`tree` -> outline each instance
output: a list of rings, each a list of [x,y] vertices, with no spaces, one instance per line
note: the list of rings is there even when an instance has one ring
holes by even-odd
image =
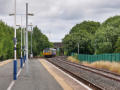
[[[116,43],[120,34],[120,25],[119,24],[120,20],[120,16],[116,16],[108,18],[105,22],[104,21],[96,33],[94,39],[95,40],[97,41],[96,44],[97,49],[96,47],[96,53],[99,53],[97,54],[102,53],[111,53],[115,52],[117,47],[116,48]]]
[[[96,30],[100,27],[100,23],[99,22],[89,21],[83,21],[82,23],[78,24],[77,24],[71,29],[70,34],[73,33],[77,32],[75,33],[77,33],[84,30],[89,33],[91,34],[95,34]]]
[[[91,43],[94,35],[98,28],[99,28],[100,24],[99,22],[89,21],[84,21],[81,23],[76,25],[71,29],[69,34],[65,36],[63,40],[64,48],[69,55],[71,52],[77,52],[78,47],[78,43],[79,43],[80,49],[79,48],[80,52],[79,50],[80,53],[93,54],[94,52],[94,48],[93,48]]]
[[[85,53],[86,50],[86,52],[90,54],[94,54],[109,53],[120,52],[120,43],[119,45],[120,39],[119,40],[120,34],[120,16],[114,16],[109,18],[101,24],[99,22],[89,21],[84,21],[81,23],[76,25],[71,29],[69,34],[65,36],[65,38],[63,40],[64,45],[64,49],[68,51],[68,53],[75,52],[77,52],[77,44],[79,41],[80,45],[80,54],[81,53]],[[82,37],[85,39],[81,40],[81,38]],[[73,37],[75,38],[73,40],[72,37]],[[74,32],[76,35],[74,36]],[[84,52],[81,52],[81,51],[85,51]],[[71,50],[68,50],[69,49]]]
[[[2,21],[0,21],[0,60],[2,60],[9,59],[14,57],[14,44],[13,40],[14,36],[14,28],[7,25]],[[34,56],[40,55],[40,51],[41,53],[43,49],[49,47],[53,46],[51,45],[53,44],[49,42],[47,37],[43,34],[41,32],[37,26],[35,28],[34,26],[33,35],[33,52]],[[21,46],[21,28],[18,28],[17,31],[17,58],[20,58]],[[28,42],[29,48],[29,53],[30,51],[31,40],[30,35],[31,35],[29,31],[28,35],[29,33],[28,37],[29,35],[29,44]]]
[[[13,49],[13,28],[7,25],[2,21],[0,21],[0,60],[11,58],[13,57],[13,51],[12,53]]]
[[[51,43],[48,41],[48,38],[44,34],[41,33],[40,29],[37,26],[33,28],[33,43],[32,44],[33,44],[33,47],[32,48],[33,48],[33,54],[34,54],[34,56],[37,56],[40,55],[41,52],[43,51],[43,49],[51,47],[53,46],[52,43]],[[30,48],[30,42],[32,41],[29,39],[29,48]],[[30,33],[29,33],[29,38],[30,38]],[[29,50],[31,50],[29,49]],[[29,52],[30,52],[30,51]]]

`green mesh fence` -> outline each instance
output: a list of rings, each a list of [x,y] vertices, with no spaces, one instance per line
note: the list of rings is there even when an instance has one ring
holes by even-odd
[[[73,53],[70,55],[76,58],[82,62],[83,61],[89,62],[92,63],[90,62],[101,61],[107,61],[114,62],[112,61],[116,62],[120,62],[120,53],[116,53],[108,54],[107,53],[105,54],[93,55],[83,54],[79,54],[79,55],[75,53]]]

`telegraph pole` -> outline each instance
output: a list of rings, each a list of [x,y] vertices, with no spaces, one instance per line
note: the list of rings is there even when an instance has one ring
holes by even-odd
[[[22,51],[23,53],[22,44],[22,15],[21,17],[21,61],[20,66],[22,69],[23,65],[23,60]]]
[[[25,63],[26,55],[26,31],[24,27],[24,61]]]
[[[26,3],[26,71],[27,75],[29,70],[27,69],[29,69],[28,66],[28,15],[31,16],[33,16],[33,14],[29,14],[28,11],[28,3]]]
[[[31,58],[33,58],[32,47],[32,37],[33,29],[31,24]]]
[[[78,56],[79,54],[79,42],[78,44]]]

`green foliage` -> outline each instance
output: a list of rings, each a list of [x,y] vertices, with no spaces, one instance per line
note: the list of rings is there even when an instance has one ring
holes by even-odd
[[[91,44],[93,37],[93,36],[95,33],[97,29],[100,25],[100,23],[92,21],[85,21],[81,23],[76,25],[71,29],[70,34],[66,35],[64,39],[63,38],[64,49],[68,54],[69,56],[71,52],[77,52],[78,42],[79,44],[79,49],[80,51],[78,52],[83,53],[88,53],[92,54],[94,53],[94,49]]]
[[[115,45],[116,47],[115,53],[116,51],[116,53],[120,53],[120,37],[119,37]]]
[[[120,37],[119,39],[120,35],[120,16],[114,16],[109,18],[101,24],[99,22],[89,21],[84,21],[81,23],[76,25],[71,29],[70,34],[66,35],[64,39],[63,40],[64,46],[64,50],[65,50],[69,53],[73,52],[77,53],[77,43],[80,43],[80,53],[97,54],[105,53],[109,53],[120,52]]]
[[[13,28],[6,25],[4,22],[0,21],[0,60],[11,58],[13,58],[13,37],[14,33],[13,32]],[[8,36],[9,36],[9,37],[8,38]]]
[[[70,35],[72,33],[76,33],[74,32],[79,33],[81,31],[85,31],[89,33],[94,34],[99,26],[100,26],[100,23],[99,22],[89,21],[83,21],[83,22],[74,26],[70,32]]]
[[[14,35],[14,29],[11,27],[5,24],[4,22],[0,21],[0,60],[2,60],[9,59],[14,57],[14,45],[13,41]],[[34,26],[33,33],[33,39],[32,37],[33,41],[33,45],[32,49],[33,47],[33,52],[34,56],[36,56],[40,55],[43,49],[46,48],[51,47],[54,45],[50,42],[49,42],[47,37],[43,34],[41,32],[38,28],[37,25],[35,28]],[[18,28],[17,31],[17,58],[20,58],[21,46],[21,28]],[[29,48],[29,54],[30,52],[31,38],[31,34],[30,32],[28,33],[29,39],[29,44],[28,42]]]
[[[119,48],[117,47],[119,46],[116,47],[116,42],[119,43],[117,42],[119,35],[120,37],[120,25],[119,24],[120,20],[120,16],[115,16],[113,17],[112,17],[108,19],[104,22],[103,23],[98,30],[95,35],[94,40],[95,42],[96,40],[96,52],[97,54],[102,53],[111,53],[116,52],[116,48]]]
[[[41,32],[37,26],[33,28],[33,36],[32,34],[33,40],[32,39],[33,43],[32,41],[33,46],[32,44],[33,52],[34,56],[38,56],[42,54],[40,53],[44,50],[42,49],[48,48],[53,46],[53,44],[49,42],[47,37],[43,34]],[[31,34],[29,31],[29,53],[31,49],[30,50],[31,47],[31,43],[30,45],[31,41]]]

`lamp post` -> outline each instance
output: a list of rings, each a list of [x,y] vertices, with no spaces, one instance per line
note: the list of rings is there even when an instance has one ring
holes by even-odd
[[[16,58],[17,60],[16,55],[16,48],[17,44],[16,33],[16,0],[14,0],[14,14],[9,14],[9,16],[15,15],[14,16],[14,55],[13,68],[13,80],[17,80],[17,62]]]
[[[78,43],[78,60],[79,58],[79,41]]]
[[[21,69],[23,65],[23,64],[22,51],[22,23],[21,25],[21,52],[20,65]],[[18,26],[20,27],[20,25],[15,25]]]
[[[22,44],[22,15],[21,17],[21,58],[20,63],[21,61],[20,65],[21,69],[23,66],[23,60],[22,51],[23,53]]]
[[[13,80],[17,80],[17,58],[16,53],[17,49],[16,51],[17,47],[17,43],[16,32],[16,0],[14,0],[14,14],[9,14],[9,16],[15,15],[14,16],[14,55],[13,68]],[[27,25],[28,19],[28,15],[33,16],[33,14],[28,13],[28,4],[26,4],[26,48],[27,60],[28,58],[28,36]],[[21,13],[20,15],[22,15]],[[23,15],[24,15],[24,14],[23,13]]]
[[[78,44],[78,56],[79,54],[79,42]]]
[[[20,64],[21,69],[23,66],[23,58],[22,54],[23,50],[22,45],[22,14],[21,17],[21,53]],[[20,26],[20,25],[16,25],[16,26]]]
[[[31,27],[31,51],[30,58],[33,58],[32,47],[32,34],[33,30],[32,25],[33,27],[32,23],[29,25],[27,25]]]
[[[26,31],[24,27],[24,62],[25,64],[26,54],[26,50],[25,52],[26,48],[25,50],[26,43],[25,39],[26,41]]]
[[[17,80],[17,66],[16,53],[17,40],[16,37],[16,0],[14,0],[14,15],[15,13],[14,18],[14,30],[15,28],[14,33],[14,58],[13,65],[14,63],[13,72],[13,79],[16,80]]]
[[[31,25],[31,58],[33,58],[32,46],[32,37],[33,29]]]

